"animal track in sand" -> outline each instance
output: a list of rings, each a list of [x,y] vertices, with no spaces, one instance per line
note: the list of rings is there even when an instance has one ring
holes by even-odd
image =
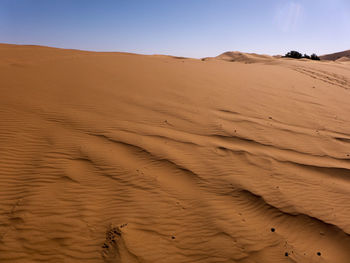
[[[121,225],[116,227],[110,226],[108,231],[106,233],[106,238],[104,243],[102,246],[102,252],[101,252],[103,260],[106,262],[122,262],[122,257],[121,253],[125,252],[126,254],[124,241],[122,239],[122,233],[121,229],[127,226],[127,223]]]
[[[102,256],[104,260],[108,262],[109,260],[110,262],[111,258],[118,258],[120,261],[120,256],[118,248],[118,243],[117,243],[121,237],[122,234],[120,228],[118,227],[114,227],[107,231],[106,235],[106,239],[104,244],[102,246]]]

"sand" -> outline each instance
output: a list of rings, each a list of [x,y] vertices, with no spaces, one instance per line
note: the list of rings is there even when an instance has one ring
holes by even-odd
[[[336,60],[338,62],[350,62],[350,57],[343,56],[345,57],[342,57]]]
[[[252,63],[262,62],[269,63],[274,61],[272,57],[267,55],[263,55],[251,53],[244,53],[236,51],[229,51],[221,54],[215,57],[208,57],[201,60],[203,61],[218,60],[222,60],[230,62],[239,62],[247,64]]]
[[[331,60],[333,61],[338,60],[343,58],[347,59],[346,58],[350,59],[350,50],[345,50],[347,51],[338,52],[334,53],[321,56],[319,57],[323,60]]]
[[[0,51],[0,262],[237,262],[242,263],[311,262],[350,263],[350,64],[333,62],[303,61],[263,56],[244,55],[250,60],[231,62],[218,58],[205,60],[163,56],[150,56],[121,53],[99,53],[31,46],[2,45]]]

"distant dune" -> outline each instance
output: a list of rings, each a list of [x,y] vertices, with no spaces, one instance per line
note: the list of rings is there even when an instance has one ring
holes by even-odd
[[[274,57],[266,55],[262,55],[251,53],[244,53],[236,51],[229,51],[221,54],[216,57],[210,57],[202,59],[204,61],[212,60],[215,59],[233,62],[253,63],[262,62],[266,62],[271,61],[275,58]]]
[[[340,58],[335,61],[342,62],[349,62],[350,61],[350,57],[348,57],[344,56]]]
[[[122,53],[90,52],[33,46],[2,45],[0,52],[0,262],[200,262],[279,263],[287,262],[310,263],[350,263],[350,65],[345,63],[305,61],[234,52],[225,53],[215,58],[201,60],[167,56],[150,56]]]
[[[350,50],[346,50],[346,51],[339,52],[325,55],[319,57],[323,60],[334,60],[332,61],[338,60],[340,59],[344,61],[345,61],[347,57],[348,58],[350,59]]]

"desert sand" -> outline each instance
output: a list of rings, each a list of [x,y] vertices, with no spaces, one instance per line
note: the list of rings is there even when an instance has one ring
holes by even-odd
[[[297,60],[233,52],[225,53],[215,58],[197,59],[166,56],[151,56],[122,53],[101,53],[33,46],[1,45],[0,50],[0,262],[228,262],[251,263],[301,262],[310,263],[350,263],[350,62]]]
[[[350,61],[350,50],[345,50],[347,51],[338,52],[321,56],[319,57],[323,60],[330,60],[334,61],[337,60]]]

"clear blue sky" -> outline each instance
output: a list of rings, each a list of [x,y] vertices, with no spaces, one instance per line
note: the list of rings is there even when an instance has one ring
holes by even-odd
[[[0,0],[0,43],[34,44],[77,49],[103,51],[123,51],[148,54],[168,54],[193,57],[214,56],[229,50],[270,54],[283,54],[292,49],[301,52],[323,54],[350,49],[350,0],[184,0],[44,0]]]

